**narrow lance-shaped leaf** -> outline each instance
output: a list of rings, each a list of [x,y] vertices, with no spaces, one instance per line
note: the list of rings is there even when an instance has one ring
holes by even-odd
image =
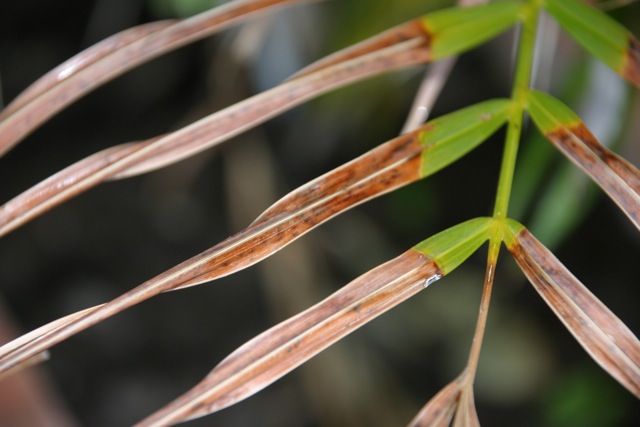
[[[601,302],[545,247],[522,225],[509,219],[505,228],[505,243],[518,264],[534,287],[591,357],[613,377],[638,398],[640,398],[640,340]]]
[[[544,0],[545,7],[566,31],[588,51],[631,83],[640,88],[640,41],[624,27],[603,12],[578,0]]]
[[[0,349],[0,372],[117,313],[162,292],[191,286],[225,276],[254,264],[277,251],[293,240],[336,215],[362,202],[417,180],[455,160],[485,139],[506,121],[510,104],[509,100],[493,100],[482,103],[433,120],[418,130],[395,139],[315,180],[286,196],[269,209],[245,230],[204,252],[156,277],[102,306],[92,309],[80,318],[72,318],[64,325],[57,324],[55,330],[44,328],[41,333],[18,346],[10,343]],[[428,169],[422,165],[429,161],[427,152],[440,149],[441,154],[437,156],[439,164],[430,163]],[[454,145],[455,149],[447,156],[441,155],[445,145]],[[438,132],[443,141],[435,141],[430,135]],[[447,139],[454,134],[467,146],[459,146],[457,139]],[[448,254],[444,249],[441,256],[455,257],[457,253]]]
[[[175,132],[145,141],[112,147],[89,157],[69,167],[39,184],[0,207],[0,235],[5,234],[61,203],[107,180],[124,178],[163,167],[200,152],[232,137],[312,98],[336,88],[378,74],[428,61],[428,53],[420,39],[407,41],[349,61],[318,70],[312,74],[287,82],[272,89],[224,109]]]
[[[454,269],[488,239],[492,218],[477,218],[455,226],[432,237],[396,258],[370,271],[344,287],[318,304],[263,333],[242,346],[226,358],[199,384],[182,396],[142,422],[138,426],[168,425],[207,415],[234,404],[252,395],[283,376],[340,339],[415,294]]]
[[[383,72],[405,67],[431,60],[431,35],[425,31],[424,23],[432,21],[439,47],[453,39],[456,49],[446,48],[449,53],[459,52],[461,48],[468,48],[497,33],[492,23],[491,12],[500,16],[507,14],[515,19],[517,9],[512,4],[490,5],[489,9],[466,8],[462,10],[441,11],[428,15],[425,19],[410,22],[316,63],[288,82],[275,88],[212,115],[176,132],[147,141],[110,148],[81,161],[39,184],[0,207],[0,235],[5,234],[67,200],[106,180],[123,178],[157,169],[202,151],[313,97],[348,83]],[[471,44],[460,45],[456,40],[459,35],[458,29],[470,18],[475,18],[483,30],[466,36]]]
[[[414,155],[421,157],[416,172],[419,178],[427,177],[455,161],[484,141],[505,123],[509,115],[510,101],[505,99],[496,99],[483,102],[434,119],[430,121],[415,131],[397,138],[379,148],[373,150],[360,159],[367,162],[358,160],[348,163],[332,172],[309,183],[282,199],[263,213],[256,221],[259,221],[285,213],[289,214],[311,203],[317,199],[322,199],[337,192],[342,192],[355,182],[370,174],[375,174],[379,165],[385,165],[378,150],[388,151],[407,157]]]
[[[187,19],[168,24],[164,23],[148,24],[138,28],[127,30],[104,41],[70,59],[37,81],[0,114],[0,157],[22,139],[63,108],[101,85],[135,67],[160,55],[199,39],[209,36],[257,13],[276,6],[301,2],[303,0],[237,0]]]
[[[580,119],[569,108],[553,97],[541,92],[533,91],[529,93],[528,104],[528,111],[539,129],[564,155],[577,165],[595,181],[623,211],[640,230],[640,171],[628,162],[600,144]]]

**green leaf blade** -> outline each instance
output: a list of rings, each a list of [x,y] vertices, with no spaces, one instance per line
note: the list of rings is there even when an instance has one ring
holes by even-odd
[[[571,36],[589,52],[637,87],[640,87],[640,43],[627,29],[603,12],[578,0],[545,0],[545,6],[548,11]]]
[[[447,274],[456,268],[480,247],[490,236],[494,219],[486,217],[482,217],[466,221],[437,234],[415,246],[415,250],[430,258],[435,260],[444,274]]]
[[[525,6],[517,2],[504,2],[463,8],[451,8],[431,13],[423,17],[423,24],[432,39],[431,44],[433,59],[437,60],[466,51],[496,36],[517,22],[523,12]]]
[[[530,91],[528,98],[528,103],[527,108],[533,120],[542,133],[545,135],[556,130],[560,126],[569,127],[574,127],[583,121],[570,109],[559,100],[545,93],[537,91]]]
[[[438,118],[429,122],[425,130],[420,135],[421,142],[425,148],[422,158],[421,174],[424,178],[434,173],[458,159],[484,141],[506,122],[509,116],[511,101],[504,99],[497,99],[483,102],[457,111]]]

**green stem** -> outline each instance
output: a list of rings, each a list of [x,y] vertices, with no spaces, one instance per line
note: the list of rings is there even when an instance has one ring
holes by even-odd
[[[526,99],[530,84],[539,11],[539,0],[532,0],[525,12],[525,16],[522,22],[521,31],[512,97],[513,106],[508,125],[506,138],[498,185],[497,194],[493,214],[495,218],[503,219],[507,217],[508,208],[519,143],[522,129],[523,117]]]
[[[466,370],[466,386],[470,388],[475,376],[486,325],[493,284],[494,273],[499,253],[502,238],[503,220],[507,218],[508,207],[515,167],[527,96],[530,84],[534,51],[540,4],[540,0],[530,0],[523,19],[512,96],[512,109],[509,120],[494,209],[494,217],[497,221],[490,242],[482,298],[478,318]]]

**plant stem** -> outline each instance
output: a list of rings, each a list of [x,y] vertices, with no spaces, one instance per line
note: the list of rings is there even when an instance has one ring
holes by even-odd
[[[501,239],[497,238],[491,238],[489,245],[487,264],[482,295],[476,328],[474,334],[467,365],[468,378],[472,383],[476,372],[485,330],[492,290],[496,265],[501,243]]]
[[[505,219],[507,214],[519,142],[522,130],[523,116],[526,99],[530,84],[534,50],[539,11],[539,1],[533,0],[527,9],[521,27],[521,32],[512,95],[513,107],[508,125],[496,199],[494,207],[494,218]]]
[[[494,209],[494,217],[497,221],[489,245],[487,263],[482,296],[477,323],[466,369],[469,387],[473,381],[476,372],[486,325],[493,284],[495,269],[502,239],[503,220],[507,218],[507,214],[519,142],[522,128],[525,105],[531,79],[535,42],[540,4],[538,0],[532,0],[526,10],[522,25],[514,81],[511,98],[513,102],[513,106],[509,120]]]

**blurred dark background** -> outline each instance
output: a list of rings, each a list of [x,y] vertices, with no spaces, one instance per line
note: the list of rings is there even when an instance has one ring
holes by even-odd
[[[0,240],[0,318],[7,339],[74,311],[104,302],[215,244],[249,224],[259,213],[286,193],[399,134],[424,69],[418,68],[367,81],[317,99],[197,157],[148,175],[103,185],[57,208]],[[463,159],[435,176],[356,208],[320,227],[263,263],[213,283],[157,297],[53,348],[50,361],[29,373],[34,399],[50,425],[71,425],[112,426],[132,424],[186,391],[235,348],[265,329],[320,300],[354,278],[439,231],[466,219],[491,213],[500,162],[502,132]],[[277,84],[305,64],[382,30],[453,2],[400,0],[340,0],[291,7],[164,56],[133,71],[85,97],[45,124],[0,160],[0,202],[4,202],[75,161],[111,145],[147,138],[172,130]],[[253,398],[189,425],[248,426],[404,426],[434,394],[463,370],[475,324],[484,272],[484,254],[482,250],[450,276],[355,333]],[[492,426],[640,426],[639,402],[602,371],[584,352],[527,283],[505,251],[501,259],[476,386],[476,400],[481,423]],[[640,236],[623,214],[566,161],[529,132],[523,141],[511,215],[525,223],[577,276],[635,332],[640,331],[639,286]],[[60,2],[30,0],[0,4],[0,87],[4,106],[38,77],[83,49],[116,32],[149,21],[187,16],[210,6],[214,0],[109,0]],[[543,40],[537,86],[556,94],[580,113],[590,127],[636,165],[640,164],[640,96],[593,61],[574,43],[559,35],[554,57],[553,38]],[[481,100],[509,95],[514,33],[509,33],[461,57],[432,115],[437,116]],[[0,391],[0,425],[26,425],[36,419],[28,401],[2,405],[20,394],[18,388]],[[640,35],[640,6],[637,2],[612,13]],[[551,23],[543,32],[553,37]]]

